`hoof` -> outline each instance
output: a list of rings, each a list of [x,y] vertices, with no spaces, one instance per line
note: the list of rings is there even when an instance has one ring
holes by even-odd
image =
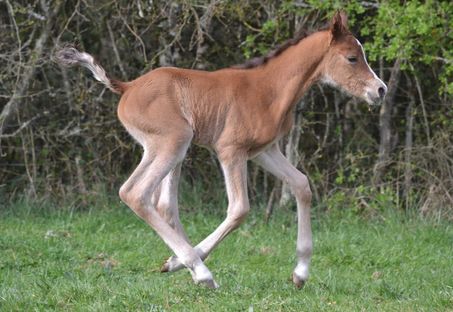
[[[302,289],[306,282],[306,281],[299,277],[294,273],[293,274],[292,279],[294,284],[297,289]]]
[[[293,272],[292,279],[297,289],[301,289],[305,284],[308,279],[309,274],[308,271],[308,265],[303,263],[298,263],[298,264]]]
[[[195,283],[213,289],[215,289],[219,287],[217,283],[215,282],[211,273],[207,267],[205,266],[203,262],[200,262],[193,270],[189,270]]]
[[[176,256],[171,256],[171,257],[167,259],[163,265],[161,267],[161,271],[162,273],[169,272],[174,272],[179,270],[183,268],[185,266],[181,264],[179,260]]]
[[[161,266],[160,271],[162,273],[170,272],[169,271],[169,264],[166,262]]]
[[[219,288],[219,285],[212,279],[209,279],[205,280],[197,281],[196,284],[204,286],[211,289],[215,289]]]

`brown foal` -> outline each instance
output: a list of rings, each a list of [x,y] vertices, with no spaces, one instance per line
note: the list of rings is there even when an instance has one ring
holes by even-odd
[[[108,78],[103,68],[96,63],[91,55],[72,48],[64,48],[57,53],[57,60],[66,65],[79,64],[91,70],[96,78],[114,92],[122,94],[118,108],[118,117],[129,133],[143,146],[144,152],[141,162],[119,191],[120,197],[133,211],[153,228],[175,254],[164,263],[162,272],[175,271],[185,267],[189,269],[195,282],[204,284],[209,287],[218,287],[203,261],[208,255],[229,233],[240,225],[249,211],[249,203],[247,191],[247,161],[252,160],[291,186],[297,202],[298,227],[297,232],[297,264],[293,274],[293,281],[299,288],[307,281],[312,248],[312,237],[310,219],[311,192],[307,177],[295,168],[280,151],[277,142],[292,128],[294,108],[308,88],[317,82],[325,82],[364,100],[371,105],[381,101],[388,89],[368,65],[361,44],[348,30],[346,16],[338,12],[333,18],[329,28],[315,33],[303,39],[293,41],[278,52],[258,62],[211,72],[166,67],[153,70],[130,82],[121,82]],[[194,247],[190,243],[179,220],[177,197],[181,165],[191,142],[207,147],[217,154],[224,174],[228,201],[227,217],[216,230]]]

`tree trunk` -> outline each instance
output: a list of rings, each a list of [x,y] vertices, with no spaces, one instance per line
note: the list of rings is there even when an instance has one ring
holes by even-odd
[[[168,7],[168,12],[165,12],[167,16],[167,21],[163,24],[167,28],[161,34],[159,38],[160,48],[161,52],[160,52],[155,56],[159,55],[159,65],[162,67],[175,66],[177,61],[180,57],[179,53],[179,49],[175,43],[179,40],[180,35],[178,31],[178,12],[181,6],[175,1],[170,1]],[[168,43],[168,34],[172,35],[173,37],[172,41]]]
[[[196,38],[196,56],[192,66],[193,67],[204,70],[206,66],[206,64],[202,62],[203,54],[209,49],[208,44],[204,43],[206,42],[205,37],[209,35],[211,29],[211,25],[217,6],[222,2],[218,0],[211,0],[209,4],[206,7],[203,14],[199,19],[195,10],[193,10],[196,18],[197,29],[196,30],[197,33]]]
[[[46,21],[41,34],[35,43],[33,51],[30,53],[30,57],[26,65],[23,73],[17,83],[13,94],[0,113],[0,138],[4,135],[6,129],[14,113],[18,111],[21,104],[24,103],[23,98],[28,89],[29,85],[33,78],[35,73],[37,63],[42,56],[45,47],[53,26],[54,18],[59,9],[60,4],[56,4],[51,13],[45,2],[41,2],[41,6],[46,15]],[[21,54],[21,51],[17,52]],[[20,67],[23,64],[19,64]]]
[[[373,182],[375,186],[380,185],[384,175],[390,159],[390,154],[392,147],[392,135],[391,122],[392,112],[394,104],[396,92],[399,84],[401,68],[400,70],[401,60],[397,58],[392,68],[388,84],[388,91],[385,100],[381,107],[379,117],[379,122],[380,140],[378,160],[374,168],[374,175]]]
[[[287,138],[285,149],[285,154],[290,163],[296,166],[300,159],[300,156],[298,152],[298,147],[301,135],[300,124],[302,118],[301,113],[296,113],[294,124]],[[289,186],[285,183],[283,183],[279,203],[280,206],[284,206],[289,202],[291,198],[291,194]]]
[[[415,98],[411,91],[410,96],[409,94],[410,99],[409,103],[406,109],[406,124],[405,137],[404,160],[404,190],[403,197],[405,201],[405,206],[407,210],[410,206],[410,193],[412,185],[412,168],[411,164],[413,141],[413,122],[414,118],[413,109],[415,102]]]

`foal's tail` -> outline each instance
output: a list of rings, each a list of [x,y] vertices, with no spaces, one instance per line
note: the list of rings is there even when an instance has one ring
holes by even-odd
[[[68,46],[69,47],[64,47],[58,50],[55,55],[55,60],[62,65],[67,66],[80,65],[89,69],[92,73],[95,79],[102,83],[113,92],[119,94],[124,93],[128,86],[128,83],[112,79],[108,77],[103,67],[99,65],[93,57],[89,54],[85,52],[79,52],[76,48]]]

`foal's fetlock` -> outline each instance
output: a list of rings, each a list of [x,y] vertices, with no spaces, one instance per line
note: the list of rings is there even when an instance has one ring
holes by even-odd
[[[161,271],[162,273],[169,272],[175,272],[185,267],[178,257],[173,255],[167,259],[161,267]],[[203,262],[206,257],[206,255],[199,249],[195,247],[194,249]]]

